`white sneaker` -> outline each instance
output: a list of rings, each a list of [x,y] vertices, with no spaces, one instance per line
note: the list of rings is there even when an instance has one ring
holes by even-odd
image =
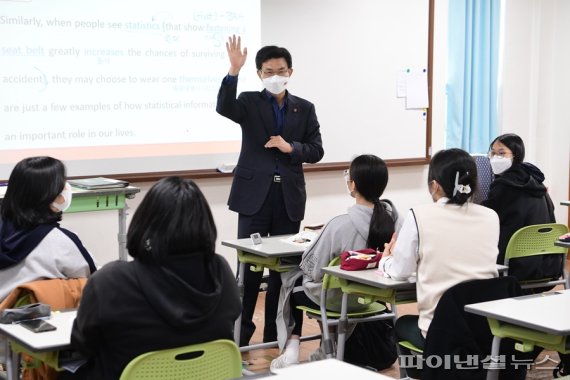
[[[282,354],[271,362],[270,368],[270,372],[275,373],[275,369],[276,370],[283,368],[290,367],[288,366],[299,364],[299,362],[298,361],[294,362],[288,362],[287,358],[285,354]]]

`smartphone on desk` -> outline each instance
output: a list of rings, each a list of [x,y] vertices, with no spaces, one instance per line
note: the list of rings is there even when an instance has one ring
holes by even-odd
[[[29,320],[20,322],[19,324],[24,327],[36,333],[51,331],[56,330],[56,327],[42,319],[36,319],[32,320]]]

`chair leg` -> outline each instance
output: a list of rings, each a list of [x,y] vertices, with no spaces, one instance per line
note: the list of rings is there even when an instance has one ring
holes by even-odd
[[[6,371],[7,379],[18,379],[20,378],[19,374],[20,370],[20,354],[13,351],[12,350],[9,342],[6,338],[5,342],[6,348]]]
[[[326,306],[327,292],[326,288],[322,287],[321,289],[321,293],[320,312],[322,320],[322,324],[321,328],[322,334],[322,343],[326,358],[333,358],[334,348],[334,344],[331,338],[329,329],[327,313]]]

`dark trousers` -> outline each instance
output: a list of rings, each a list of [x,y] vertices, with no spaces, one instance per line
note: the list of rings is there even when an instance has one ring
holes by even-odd
[[[260,233],[262,237],[295,233],[299,232],[300,221],[291,221],[287,214],[280,183],[273,182],[267,197],[258,213],[250,216],[239,214],[238,221],[238,238],[247,238],[253,233]],[[240,273],[244,280],[244,293],[242,305],[242,318],[240,342],[240,346],[248,345],[256,327],[253,321],[253,317],[263,272],[252,272],[246,264],[245,273]],[[277,340],[276,318],[281,284],[281,278],[279,272],[269,271],[269,277],[265,303],[265,323],[263,337],[265,343]]]
[[[291,296],[290,300],[290,304],[292,315],[295,325],[292,331],[292,335],[302,335],[303,317],[304,312],[296,307],[299,306],[304,306],[316,309],[320,309],[320,306],[312,301],[306,294],[302,288],[298,290],[294,290]],[[301,276],[295,283],[295,287],[301,287],[302,285],[303,277]]]

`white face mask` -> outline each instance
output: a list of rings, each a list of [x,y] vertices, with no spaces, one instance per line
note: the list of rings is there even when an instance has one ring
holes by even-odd
[[[501,174],[507,170],[512,166],[512,158],[503,157],[499,156],[493,156],[490,160],[491,167],[494,174],[497,175]]]
[[[276,95],[280,94],[286,90],[287,85],[290,78],[288,77],[275,75],[268,78],[262,79],[263,84],[265,89],[269,92]]]
[[[61,194],[60,194],[63,198],[63,203],[52,202],[52,206],[59,211],[63,212],[68,209],[71,203],[72,197],[72,191],[70,185],[66,183],[64,188]]]
[[[353,182],[350,178],[349,172],[348,169],[344,171],[343,176],[347,191],[350,196],[354,198],[354,191],[351,190],[351,183],[353,183]]]

